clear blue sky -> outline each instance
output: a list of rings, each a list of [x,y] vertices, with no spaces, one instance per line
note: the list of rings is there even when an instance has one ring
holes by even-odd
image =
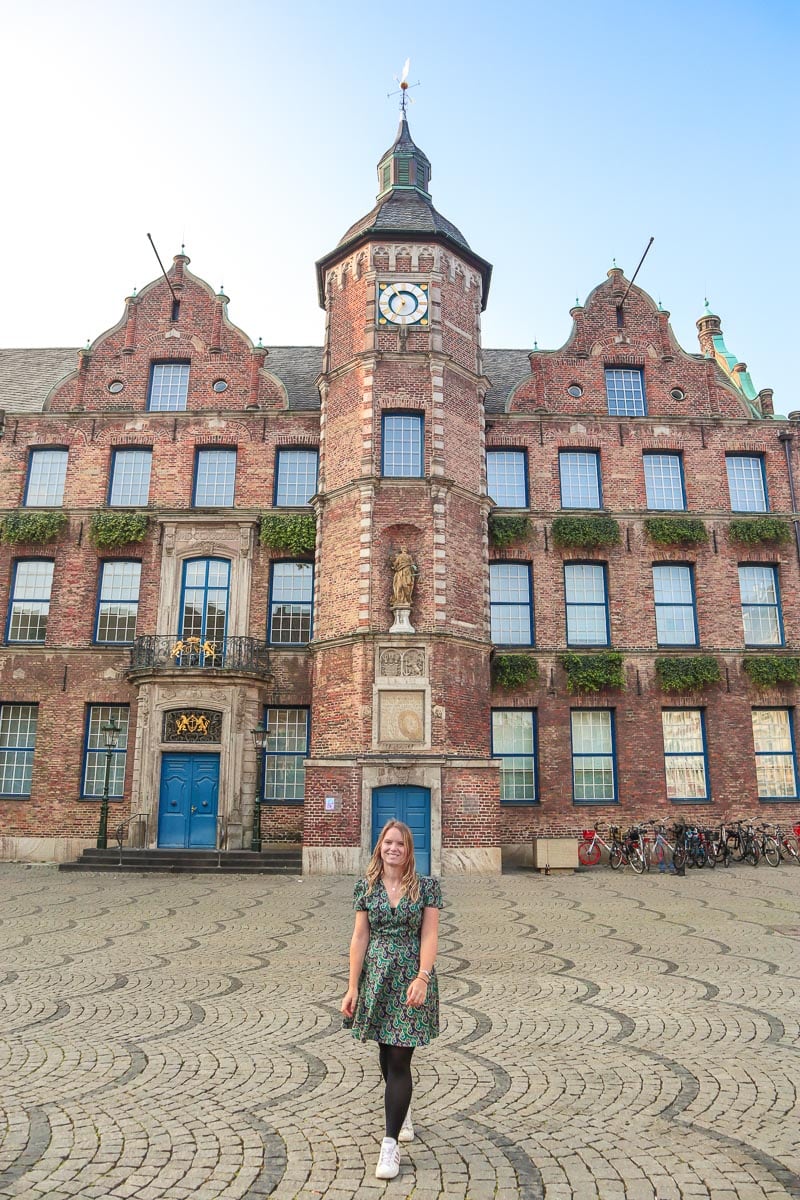
[[[123,297],[158,274],[146,232],[168,259],[185,240],[194,271],[230,295],[229,317],[267,345],[322,343],[323,322],[316,295],[314,264],[375,201],[377,161],[397,130],[397,99],[386,99],[407,55],[411,57],[411,132],[432,161],[433,202],[496,268],[483,333],[487,347],[558,347],[570,333],[569,307],[604,277],[613,257],[631,275],[651,233],[656,238],[638,281],[671,312],[674,331],[687,350],[697,350],[695,326],[706,294],[722,319],[728,345],[750,368],[756,387],[773,386],[777,413],[800,407],[795,368],[794,295],[800,267],[797,232],[800,8],[794,0],[644,3],[463,3],[245,2],[31,0],[6,12],[0,62],[0,100],[4,114],[3,259],[0,340],[4,346],[79,345],[120,319]]]

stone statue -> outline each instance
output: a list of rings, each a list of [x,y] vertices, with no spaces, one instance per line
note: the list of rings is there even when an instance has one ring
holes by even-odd
[[[405,546],[401,546],[399,551],[391,561],[393,573],[392,598],[391,607],[410,607],[416,578],[418,571],[413,559]]]

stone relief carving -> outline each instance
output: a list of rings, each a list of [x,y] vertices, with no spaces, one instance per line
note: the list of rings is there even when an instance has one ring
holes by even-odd
[[[386,648],[379,651],[379,675],[387,677],[420,677],[425,675],[425,651],[421,649],[415,649],[403,650],[391,648]]]

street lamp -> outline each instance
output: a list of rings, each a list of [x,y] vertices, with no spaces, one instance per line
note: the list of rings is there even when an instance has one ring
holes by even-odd
[[[106,751],[104,781],[98,832],[96,845],[98,849],[107,849],[107,834],[110,774],[113,752],[116,748],[121,731],[121,727],[112,716],[108,722],[99,727],[104,736]]]
[[[264,756],[268,745],[269,733],[268,719],[265,718],[264,725],[250,730],[256,752],[258,765],[257,774],[257,784],[254,802],[253,825],[251,844],[251,851],[260,852],[262,847],[261,830],[261,798],[263,787]]]

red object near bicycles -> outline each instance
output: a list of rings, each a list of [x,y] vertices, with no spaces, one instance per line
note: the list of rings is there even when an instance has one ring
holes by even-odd
[[[578,844],[578,859],[580,864],[586,866],[594,866],[600,861],[601,853],[601,847],[595,830],[583,830],[582,835],[584,840]]]

